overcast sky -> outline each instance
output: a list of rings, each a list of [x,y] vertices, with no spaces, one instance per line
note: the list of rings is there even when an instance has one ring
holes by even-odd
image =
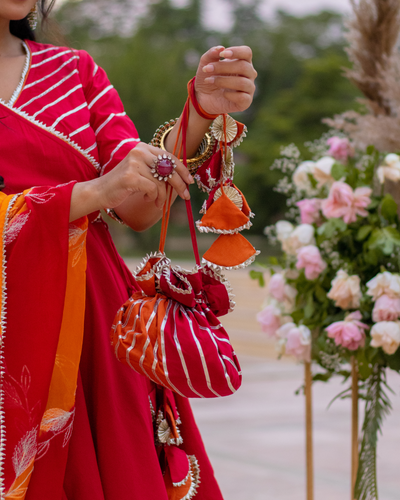
[[[261,14],[263,18],[271,18],[277,9],[285,10],[296,15],[303,15],[325,9],[337,10],[345,13],[350,11],[350,0],[263,0],[261,10]],[[205,21],[210,28],[228,29],[231,21],[229,13],[229,7],[224,0],[205,0],[205,8],[204,15]],[[175,0],[180,3],[185,0]]]

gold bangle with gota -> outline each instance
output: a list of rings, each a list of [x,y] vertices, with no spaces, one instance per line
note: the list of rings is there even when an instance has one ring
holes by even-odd
[[[198,168],[212,156],[216,140],[211,134],[207,132],[204,137],[198,149],[195,157],[187,160],[188,171],[193,175],[196,174]],[[178,118],[165,123],[158,128],[153,137],[150,144],[163,150],[166,151],[165,142],[167,136],[178,121]]]

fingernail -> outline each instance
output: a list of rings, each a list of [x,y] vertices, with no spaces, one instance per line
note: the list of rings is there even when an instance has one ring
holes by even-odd
[[[207,78],[206,77],[204,81],[205,83],[209,83],[211,84],[215,82],[215,78],[213,77],[208,77]]]
[[[189,190],[187,189],[186,189],[183,194],[184,199],[189,200],[190,198]]]
[[[233,51],[229,50],[223,50],[219,55],[224,58],[228,58],[233,56]]]
[[[207,64],[209,65],[204,66],[202,70],[207,73],[208,72],[213,72],[215,68],[214,67],[212,64]]]
[[[194,179],[189,173],[188,177],[189,183],[192,184],[194,183]]]

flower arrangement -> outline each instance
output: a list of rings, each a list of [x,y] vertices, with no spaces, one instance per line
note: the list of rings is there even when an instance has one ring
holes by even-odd
[[[397,202],[384,190],[385,180],[400,181],[400,155],[381,153],[372,146],[364,150],[356,149],[348,137],[330,134],[308,145],[314,161],[302,161],[299,150],[293,145],[282,149],[282,156],[272,165],[286,174],[276,188],[287,196],[288,218],[266,228],[265,232],[272,243],[280,243],[283,252],[281,256],[271,258],[266,271],[251,271],[251,275],[267,288],[266,307],[257,315],[263,331],[276,340],[279,355],[294,355],[298,360],[317,363],[320,368],[313,379],[327,381],[334,375],[350,378],[349,363],[355,359],[358,368],[360,395],[367,401],[356,489],[356,499],[376,498],[364,495],[376,486],[376,440],[383,418],[390,408],[390,402],[385,390],[385,375],[387,368],[400,372],[400,225]]]

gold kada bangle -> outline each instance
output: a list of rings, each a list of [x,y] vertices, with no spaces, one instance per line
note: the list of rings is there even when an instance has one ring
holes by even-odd
[[[195,157],[187,160],[188,171],[193,175],[195,175],[199,167],[212,156],[216,141],[211,133],[207,132],[204,137],[200,145]],[[165,142],[167,136],[179,119],[177,119],[166,122],[157,129],[150,143],[152,145],[166,151]]]

